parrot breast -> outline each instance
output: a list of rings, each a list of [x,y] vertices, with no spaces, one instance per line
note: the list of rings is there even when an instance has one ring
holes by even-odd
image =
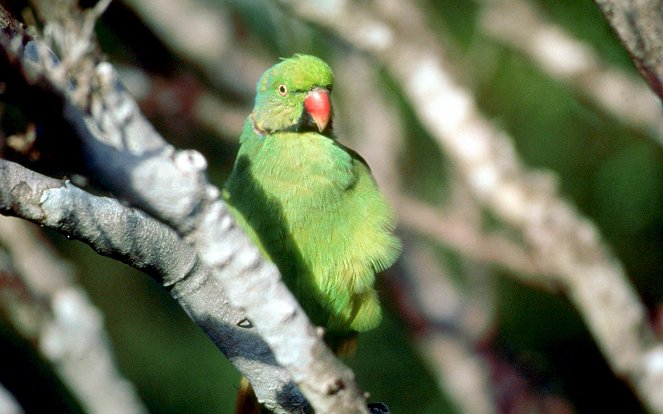
[[[314,323],[324,327],[329,332],[342,335],[374,328],[380,322],[381,314],[378,298],[373,286],[376,273],[389,267],[398,256],[399,243],[392,233],[394,222],[393,214],[383,198],[363,160],[329,137],[313,132],[302,133],[280,132],[261,137],[247,124],[244,135],[252,135],[243,141],[234,170],[229,179],[224,194],[236,218],[262,250],[264,254],[278,266],[284,280]]]

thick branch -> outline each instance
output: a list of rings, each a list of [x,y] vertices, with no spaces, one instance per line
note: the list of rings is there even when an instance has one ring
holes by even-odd
[[[638,0],[632,1],[610,0],[594,0],[634,61],[640,72],[655,93],[663,100],[663,0]]]
[[[239,326],[246,316],[230,305],[227,296],[205,266],[201,265],[195,252],[188,244],[183,242],[172,229],[138,210],[127,207],[114,199],[94,196],[72,185],[33,172],[17,164],[0,159],[0,181],[4,183],[0,188],[0,213],[17,216],[58,231],[69,237],[83,241],[100,254],[114,258],[150,274],[162,282],[194,321],[211,337],[217,346],[245,376],[255,382],[256,390],[265,401],[278,401],[282,396],[278,393],[291,394],[290,404],[303,402],[286,371],[274,362],[274,358],[266,343],[253,331]]]
[[[355,382],[353,373],[339,362],[325,345],[292,295],[281,281],[276,267],[265,260],[235,223],[223,202],[219,200],[219,191],[208,183],[204,174],[207,161],[196,151],[176,151],[163,140],[143,117],[135,103],[120,84],[110,63],[94,65],[94,73],[88,73],[93,93],[89,96],[85,112],[74,104],[74,94],[60,64],[43,44],[26,36],[6,36],[1,40],[8,65],[30,78],[40,78],[64,103],[64,108],[42,106],[41,111],[62,111],[65,119],[76,132],[88,162],[87,169],[96,182],[175,228],[177,232],[193,245],[196,252],[236,308],[244,310],[262,337],[273,351],[277,362],[285,367],[316,411],[327,413],[366,413],[367,409],[362,395]],[[196,297],[195,307],[200,313],[195,319],[209,318],[203,329],[214,326],[220,329],[228,322],[217,318],[216,308],[224,304],[221,297]],[[279,400],[266,401],[263,395],[258,395],[272,408],[282,407],[291,396],[296,398],[291,389],[280,389]],[[263,358],[260,363],[274,363]],[[187,302],[187,311],[192,311]]]
[[[25,411],[22,408],[9,391],[0,383],[0,412],[7,414],[21,414]]]
[[[11,255],[15,275],[5,273],[5,277],[14,278],[23,288],[23,294],[16,294],[13,303],[2,302],[2,306],[11,316],[15,326],[25,337],[39,346],[41,353],[53,366],[57,373],[87,411],[103,414],[122,412],[126,414],[147,412],[132,386],[119,372],[115,364],[113,352],[100,313],[90,301],[85,293],[75,282],[69,266],[48,246],[44,246],[44,241],[38,239],[35,227],[22,220],[0,216],[0,242]],[[25,314],[32,315],[27,321]]]

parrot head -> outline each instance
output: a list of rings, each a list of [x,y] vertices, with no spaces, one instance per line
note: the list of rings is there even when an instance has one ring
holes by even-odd
[[[331,108],[330,95],[333,82],[333,76],[330,66],[315,56],[297,54],[280,62],[264,72],[257,84],[257,92],[255,104],[252,114],[252,118],[254,129],[262,134],[280,131],[296,131],[313,130],[321,133],[331,130]]]

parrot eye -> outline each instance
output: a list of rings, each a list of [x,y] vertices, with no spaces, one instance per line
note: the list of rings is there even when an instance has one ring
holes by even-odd
[[[283,96],[287,95],[288,91],[288,90],[286,86],[287,85],[281,84],[278,87],[278,93],[282,96]]]

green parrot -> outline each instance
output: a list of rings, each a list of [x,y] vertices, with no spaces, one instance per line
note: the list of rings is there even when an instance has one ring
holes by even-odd
[[[240,147],[233,170],[224,188],[223,195],[235,219],[266,257],[277,265],[285,283],[295,296],[313,323],[325,329],[325,341],[337,352],[359,332],[375,328],[381,320],[381,309],[374,285],[376,274],[392,265],[399,255],[400,243],[393,233],[396,218],[378,188],[365,161],[359,155],[336,140],[332,130],[330,97],[333,81],[332,69],[325,62],[314,56],[298,54],[284,60],[265,71],[257,83],[257,94],[253,110],[245,123],[240,139]]]

